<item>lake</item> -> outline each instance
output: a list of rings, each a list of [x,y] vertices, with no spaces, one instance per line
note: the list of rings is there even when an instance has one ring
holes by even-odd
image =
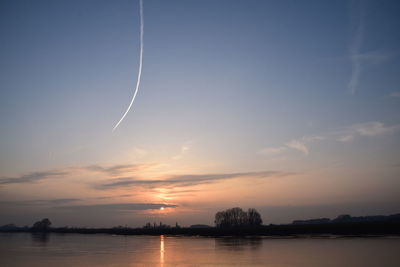
[[[348,238],[339,237],[303,238],[231,238],[152,236],[120,236],[100,234],[87,235],[83,234],[56,234],[0,233],[0,266],[133,266],[269,266],[273,267],[302,266],[306,267],[321,266],[386,266],[399,266],[400,258],[400,237]]]

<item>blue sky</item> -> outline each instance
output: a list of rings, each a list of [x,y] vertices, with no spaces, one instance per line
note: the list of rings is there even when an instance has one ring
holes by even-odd
[[[241,196],[235,205],[256,207],[277,213],[278,207],[328,205],[356,206],[351,212],[398,212],[400,201],[393,188],[399,187],[400,75],[400,34],[399,3],[395,1],[164,1],[144,0],[144,56],[142,81],[133,107],[116,131],[111,130],[130,102],[136,82],[139,60],[139,1],[1,1],[0,6],[0,88],[1,92],[0,105],[0,175],[3,182],[10,178],[21,179],[39,171],[47,178],[27,182],[5,183],[0,187],[1,199],[4,203],[33,200],[76,199],[79,205],[142,203],[162,203],[176,206],[171,213],[151,215],[191,222],[189,217],[198,216],[199,220],[211,221],[214,210],[231,206],[229,196],[217,197],[210,202],[198,201],[205,192],[223,190]],[[103,191],[92,189],[110,179],[128,178],[126,173],[81,174],[75,170],[93,165],[106,167],[133,164],[159,166],[133,173],[131,179],[173,179],[174,175],[189,175],[248,173],[232,180],[240,186],[254,178],[253,172],[275,171],[291,175],[261,182],[265,192],[249,186],[240,191],[229,181],[219,180],[214,184],[193,186],[191,198],[155,197],[155,191],[179,190],[179,188],[122,188],[125,193],[108,192],[109,202],[99,203],[93,199],[102,197]],[[69,173],[60,180],[78,190],[56,188],[51,195],[42,188],[55,188],[53,178],[46,176],[50,170]],[[3,215],[24,223],[28,220],[9,204],[3,210]],[[309,216],[334,216],[333,212],[347,212],[345,208],[321,214],[320,209],[309,208]],[[275,223],[294,218],[287,208],[281,217],[275,215]],[[130,190],[144,192],[145,195],[117,198]],[[277,188],[281,196],[264,197],[272,188]],[[140,224],[142,216],[133,214],[132,224]],[[92,193],[91,201],[83,198]],[[73,217],[70,222],[82,223]],[[247,197],[254,190],[255,197]]]

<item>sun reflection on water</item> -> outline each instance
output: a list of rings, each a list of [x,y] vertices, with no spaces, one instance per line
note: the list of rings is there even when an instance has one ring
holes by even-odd
[[[164,235],[160,235],[160,266],[164,266],[164,252],[165,254],[164,245]]]

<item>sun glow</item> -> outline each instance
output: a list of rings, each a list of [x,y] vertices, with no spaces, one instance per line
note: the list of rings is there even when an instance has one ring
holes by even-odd
[[[160,207],[160,210],[164,210],[166,208],[164,207]]]

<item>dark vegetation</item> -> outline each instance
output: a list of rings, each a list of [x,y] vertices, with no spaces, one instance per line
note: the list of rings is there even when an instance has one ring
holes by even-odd
[[[335,235],[358,236],[389,235],[400,235],[400,214],[385,216],[375,216],[353,217],[349,215],[341,215],[334,219],[323,218],[319,219],[303,220],[295,220],[292,224],[272,225],[262,225],[262,220],[260,214],[254,209],[250,209],[246,212],[239,208],[234,208],[219,212],[215,216],[215,221],[216,227],[198,224],[190,227],[180,227],[177,222],[174,227],[160,223],[147,223],[143,228],[133,228],[121,226],[110,228],[87,228],[65,227],[52,228],[50,220],[46,218],[33,224],[33,227],[18,227],[13,224],[8,224],[0,227],[0,232],[25,232],[54,233],[74,233],[91,234],[100,233],[130,235],[190,235],[213,236],[248,236],[252,235],[265,236],[288,236],[311,235]]]
[[[52,224],[48,218],[46,218],[39,221],[35,222],[32,227],[31,229],[32,231],[41,232],[46,232],[50,230],[50,228],[51,224]]]
[[[253,208],[248,209],[245,213],[240,207],[236,207],[227,210],[216,213],[215,218],[215,223],[216,227],[221,228],[244,227],[251,227],[260,226],[262,223],[261,215]]]

